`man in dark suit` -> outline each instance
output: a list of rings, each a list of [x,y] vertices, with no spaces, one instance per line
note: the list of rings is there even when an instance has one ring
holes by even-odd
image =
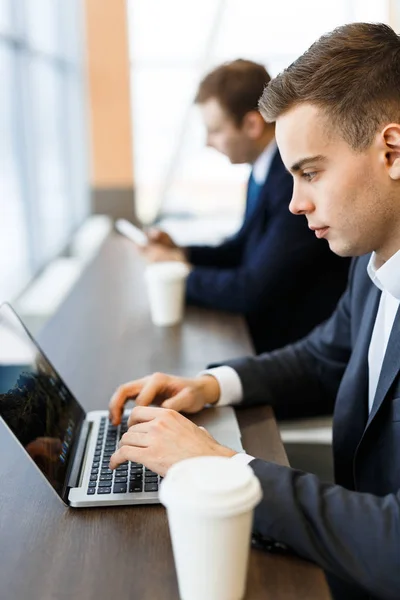
[[[326,243],[319,243],[308,229],[306,219],[298,219],[288,211],[293,187],[292,178],[283,165],[275,140],[275,126],[265,122],[257,109],[257,102],[270,78],[264,67],[251,61],[237,60],[217,68],[206,76],[201,83],[196,97],[207,131],[207,144],[227,156],[233,164],[250,163],[252,168],[248,186],[245,219],[239,232],[218,246],[202,246],[178,247],[165,232],[153,231],[149,234],[152,243],[143,251],[150,261],[177,260],[190,263],[192,268],[187,281],[186,294],[188,303],[226,311],[238,312],[245,315],[257,353],[280,347],[301,337],[331,315],[347,283],[349,260],[333,254]]]
[[[230,456],[232,461],[246,461],[257,475],[265,494],[255,512],[254,533],[272,544],[279,542],[325,569],[335,600],[400,599],[400,55],[400,39],[390,27],[380,24],[356,23],[343,26],[321,38],[308,51],[268,85],[259,103],[265,119],[276,121],[277,141],[285,164],[294,176],[294,190],[290,211],[305,215],[317,237],[326,238],[332,250],[342,256],[355,256],[350,272],[349,285],[332,317],[301,341],[270,353],[231,361],[191,380],[158,374],[121,386],[111,401],[111,417],[118,422],[126,398],[135,397],[138,405],[131,413],[129,430],[112,460],[112,467],[127,459],[141,462],[163,474],[171,464],[189,456],[206,455]],[[306,398],[320,403],[321,407],[335,400],[333,437],[336,484],[321,483],[316,476],[231,451],[197,428],[175,410],[196,412],[209,403],[269,404],[290,413]],[[154,399],[162,407],[148,407]]]

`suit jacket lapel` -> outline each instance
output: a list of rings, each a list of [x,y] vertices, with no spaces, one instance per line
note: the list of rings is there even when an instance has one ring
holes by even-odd
[[[357,446],[363,435],[368,417],[368,351],[376,316],[379,303],[380,293],[377,287],[372,286],[363,312],[360,328],[345,375],[339,390],[335,410],[333,436],[336,481],[350,489],[354,486],[351,466],[352,462],[349,458],[354,456]]]
[[[385,355],[382,367],[371,412],[368,419],[367,426],[368,427],[377,413],[395,378],[398,374],[400,369],[400,306],[396,314]]]

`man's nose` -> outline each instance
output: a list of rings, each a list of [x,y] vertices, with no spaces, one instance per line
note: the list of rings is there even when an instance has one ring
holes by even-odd
[[[290,212],[296,215],[300,215],[307,214],[313,211],[315,207],[312,201],[305,195],[300,193],[294,189],[291,201],[290,200],[289,208]]]

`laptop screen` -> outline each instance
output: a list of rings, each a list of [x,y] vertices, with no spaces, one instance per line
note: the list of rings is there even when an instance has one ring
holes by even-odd
[[[8,304],[3,304],[0,308],[0,415],[54,488],[61,495],[67,476],[71,451],[85,414],[82,408],[69,391],[55,370],[34,342],[17,316]]]

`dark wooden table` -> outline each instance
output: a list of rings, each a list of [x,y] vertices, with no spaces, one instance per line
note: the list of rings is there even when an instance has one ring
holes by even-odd
[[[125,600],[166,600],[179,598],[165,510],[160,506],[149,506],[94,509],[66,509],[18,447],[0,428],[0,600],[59,600],[70,598],[78,600],[107,600],[114,598]],[[143,280],[143,267],[129,241],[113,235],[106,241],[100,253],[84,273],[77,285],[40,335],[41,345],[86,410],[106,408],[110,395],[118,384],[156,370],[192,376],[210,362],[241,355],[252,351],[244,322],[236,316],[189,308],[182,325],[166,328],[155,328],[150,321]],[[325,600],[330,597],[322,571],[308,562],[295,558],[270,555],[251,549],[246,600],[283,599]],[[243,443],[249,453],[284,464],[287,460],[272,411],[268,406],[237,411]]]

